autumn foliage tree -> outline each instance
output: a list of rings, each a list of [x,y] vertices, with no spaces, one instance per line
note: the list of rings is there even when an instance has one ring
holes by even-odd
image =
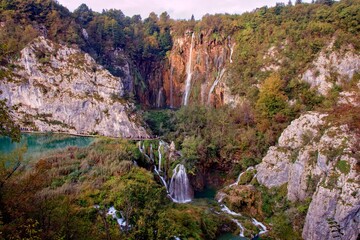
[[[261,117],[272,118],[278,113],[285,109],[287,105],[287,97],[282,89],[284,84],[278,73],[273,74],[265,80],[260,89],[259,97],[256,103],[256,108]]]

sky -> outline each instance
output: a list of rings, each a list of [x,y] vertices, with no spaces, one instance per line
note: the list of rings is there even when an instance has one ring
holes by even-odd
[[[137,14],[141,15],[143,19],[148,17],[150,12],[154,12],[159,15],[165,11],[174,19],[190,19],[192,14],[193,14],[196,19],[201,19],[201,17],[207,13],[212,14],[219,13],[240,14],[247,11],[251,11],[259,7],[266,6],[274,6],[278,2],[283,2],[287,4],[288,0],[58,0],[59,3],[66,7],[71,11],[73,11],[84,2],[89,8],[100,13],[104,9],[119,9],[127,16],[132,16]],[[296,0],[292,0],[293,4]],[[306,3],[310,1],[302,1]]]

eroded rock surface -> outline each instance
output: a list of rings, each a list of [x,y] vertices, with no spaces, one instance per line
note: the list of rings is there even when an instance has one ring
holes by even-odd
[[[356,239],[359,233],[360,226],[359,215],[360,210],[359,173],[359,142],[358,135],[350,131],[346,125],[332,126],[327,123],[325,114],[310,112],[293,121],[284,131],[279,139],[278,145],[270,148],[263,160],[257,167],[257,180],[268,188],[277,187],[287,183],[287,198],[291,201],[303,201],[309,197],[311,201],[302,234],[304,239],[329,239],[334,238],[336,234],[343,234],[341,239]]]
[[[20,59],[14,63],[15,67],[8,79],[1,81],[0,86],[1,93],[0,98],[7,99],[9,105],[18,106],[15,117],[22,127],[34,130],[67,132],[77,134],[90,134],[97,133],[102,135],[119,137],[123,136],[132,137],[147,136],[146,131],[136,123],[136,116],[130,114],[133,105],[127,103],[122,97],[124,93],[122,80],[113,76],[101,66],[95,63],[94,59],[79,50],[56,44],[40,36],[21,51]],[[123,69],[128,71],[127,66]]]

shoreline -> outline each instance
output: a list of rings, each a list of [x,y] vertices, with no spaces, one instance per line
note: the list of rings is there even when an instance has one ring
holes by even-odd
[[[118,137],[110,136],[98,135],[82,134],[78,133],[62,132],[55,132],[51,131],[47,132],[37,131],[25,130],[21,130],[21,133],[26,133],[45,134],[61,134],[73,136],[84,137],[98,138],[103,137],[113,139],[120,139],[136,141],[143,140],[152,140],[161,139],[158,137],[147,137],[149,138],[143,137],[134,138],[128,137],[130,138],[124,137]]]

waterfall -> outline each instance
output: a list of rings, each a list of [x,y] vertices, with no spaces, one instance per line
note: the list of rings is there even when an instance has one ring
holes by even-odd
[[[162,183],[166,189],[167,193],[169,193],[168,186],[164,177],[161,176],[155,164],[154,169],[155,173],[158,175]]]
[[[230,47],[230,63],[233,63],[232,56],[234,51],[235,43]]]
[[[187,75],[185,88],[185,92],[183,104],[185,107],[188,103],[189,97],[191,85],[192,71],[191,73],[192,67],[192,58],[194,43],[195,36],[193,32],[192,34],[191,41],[191,45],[189,54],[189,58],[187,63],[186,70]]]
[[[170,108],[173,108],[174,104],[173,99],[173,73],[174,69],[171,63],[169,64],[171,65],[170,72]]]
[[[263,234],[267,232],[267,229],[265,225],[260,222],[259,222],[254,218],[252,218],[252,223],[256,226],[262,229],[261,230],[259,233],[260,234],[258,235]]]
[[[181,164],[178,164],[173,171],[173,175],[171,179],[169,190],[170,196],[174,202],[179,203],[186,203],[191,201],[192,199],[192,191],[186,172],[185,166]]]
[[[250,166],[252,167],[248,167],[245,171],[240,173],[236,181],[237,182],[233,182],[235,183],[229,185],[228,187],[230,187],[230,188],[236,185],[238,185],[239,182],[243,174],[245,174],[247,171],[254,170],[254,167]]]
[[[220,193],[220,199],[218,201],[221,205],[221,211],[229,215],[237,217],[241,216],[241,214],[230,210],[225,204],[222,204],[222,202],[226,194]],[[240,223],[238,219],[234,218],[231,218],[232,221],[235,222],[240,229],[240,233],[239,235],[240,237],[244,237],[244,230],[245,230],[241,223]]]
[[[107,215],[113,216],[112,217],[114,220],[115,218],[120,228],[123,230],[126,228],[127,223],[124,217],[123,218],[121,211],[120,213],[122,217],[118,217],[116,213],[118,212],[113,205],[112,207],[110,207],[107,213]],[[100,208],[98,207],[96,206],[96,208]]]
[[[216,79],[211,87],[208,95],[208,99],[207,103],[210,104],[211,96],[212,93],[217,85],[220,81],[224,74],[226,70],[227,69],[223,68],[218,75]]]
[[[159,89],[157,98],[156,107],[159,108],[161,107],[161,103],[163,95],[163,88],[160,88],[160,91]]]
[[[158,153],[159,158],[158,156],[159,160],[158,165],[158,171],[161,172],[162,155],[161,150],[162,145],[163,147],[163,142],[161,141],[159,142]]]
[[[223,192],[219,192],[218,196],[218,203],[219,201],[221,207],[221,211],[229,215],[236,217],[241,216],[241,214],[230,210],[226,205],[221,202],[225,199],[225,195]],[[252,223],[260,229],[259,235],[267,232],[267,230],[266,226],[262,223],[258,221],[254,218],[252,218]],[[254,170],[254,167],[250,166],[252,167],[248,167],[245,171],[240,173],[236,181],[237,182],[235,182],[231,184],[224,188],[230,188],[237,185],[240,181],[243,174],[244,174],[248,171]],[[237,224],[240,229],[240,233],[239,235],[240,237],[244,237],[244,228],[238,219],[234,218],[230,219]]]

